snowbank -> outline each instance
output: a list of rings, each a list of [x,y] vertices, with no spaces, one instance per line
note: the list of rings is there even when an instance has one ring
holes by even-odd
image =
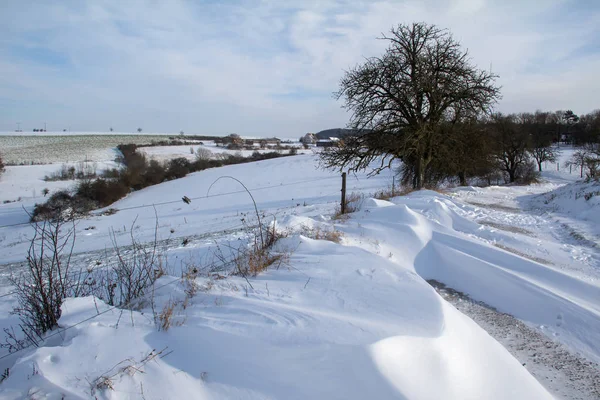
[[[397,206],[373,208],[359,214],[342,229],[347,234],[345,243],[358,246],[375,253],[385,256],[405,269],[412,270],[425,279],[435,279],[455,289],[537,326],[544,326],[546,331],[585,354],[593,360],[600,361],[600,284],[596,282],[580,279],[557,269],[520,256],[481,240],[482,226],[462,216],[463,211],[449,197],[432,192],[421,191],[402,197],[391,199]]]
[[[11,370],[11,376],[2,384],[3,398],[15,399],[36,393],[38,397],[107,398],[144,398],[253,399],[429,399],[433,398],[458,399],[543,399],[552,397],[505,349],[474,323],[440,298],[431,287],[412,271],[401,268],[394,262],[362,249],[294,236],[284,240],[282,244],[297,248],[290,261],[290,268],[268,271],[252,281],[252,290],[242,278],[214,281],[211,289],[199,292],[179,318],[182,324],[160,333],[153,326],[150,309],[121,315],[117,310],[106,312],[90,321],[65,332],[63,340],[52,347],[43,347],[22,356]],[[61,324],[67,325],[107,308],[90,297],[66,302]],[[177,298],[183,289],[175,287],[168,297]],[[157,296],[158,308],[168,298],[164,294]],[[152,362],[142,361],[162,351]]]
[[[567,215],[573,218],[589,221],[600,225],[600,182],[596,181],[578,182],[568,184],[551,191],[538,196],[531,203],[538,208]]]

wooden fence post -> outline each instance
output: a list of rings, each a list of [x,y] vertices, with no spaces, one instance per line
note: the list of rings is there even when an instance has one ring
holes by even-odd
[[[346,174],[344,171],[342,174],[342,180],[341,199],[341,214],[345,214],[346,210]]]

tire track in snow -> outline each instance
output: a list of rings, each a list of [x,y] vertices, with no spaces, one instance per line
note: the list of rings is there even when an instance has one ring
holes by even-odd
[[[467,295],[450,288],[435,280],[427,280],[444,299],[454,306],[462,313],[468,316],[500,343],[518,360],[522,363],[532,375],[556,397],[562,399],[600,399],[600,365],[586,359],[579,355],[572,352],[559,342],[552,340],[534,328],[527,325],[509,314],[500,312],[484,303],[473,300]]]

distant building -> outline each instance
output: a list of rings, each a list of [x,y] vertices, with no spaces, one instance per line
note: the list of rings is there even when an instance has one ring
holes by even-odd
[[[230,134],[222,139],[222,143],[226,145],[232,145],[241,146],[244,144],[244,140],[237,134]]]
[[[313,133],[307,133],[307,134],[303,136],[300,140],[300,142],[306,145],[311,144],[315,144],[317,141],[317,136]]]
[[[264,138],[259,140],[259,144],[261,148],[265,148],[269,146],[276,146],[274,147],[280,146],[281,142],[281,140],[277,138],[273,137],[275,138]]]
[[[226,137],[215,139],[215,143],[220,144],[226,146],[230,148],[241,148],[245,146],[253,146],[257,144],[262,148],[269,146],[278,146],[281,144],[281,140],[277,138],[249,139],[245,139],[241,137],[237,134],[231,134]]]
[[[320,139],[316,141],[316,146],[319,147],[331,147],[335,146],[339,142],[339,138],[335,137],[331,137],[327,139]]]

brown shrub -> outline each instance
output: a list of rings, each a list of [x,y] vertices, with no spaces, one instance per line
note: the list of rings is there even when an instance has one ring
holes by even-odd
[[[316,240],[323,240],[330,241],[336,243],[341,243],[343,237],[343,233],[333,228],[331,229],[324,229],[320,227],[314,228],[310,228],[306,226],[303,226],[300,231],[302,235],[310,238]]]

